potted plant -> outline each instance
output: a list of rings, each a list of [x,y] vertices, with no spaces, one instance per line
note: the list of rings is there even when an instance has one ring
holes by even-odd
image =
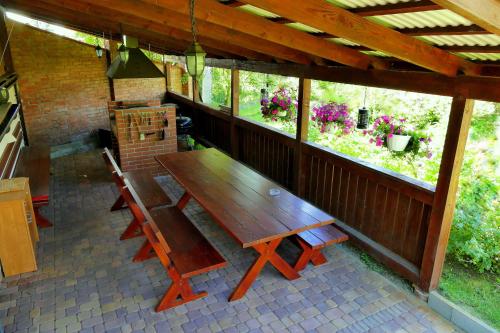
[[[432,156],[429,146],[431,138],[424,134],[407,126],[405,118],[396,119],[392,116],[384,115],[375,119],[372,130],[364,131],[364,134],[372,136],[370,139],[370,143],[374,143],[378,146],[386,146],[391,151],[397,153],[409,153],[414,156],[423,154],[429,158]]]
[[[261,104],[261,111],[262,115],[265,119],[269,119],[273,121],[281,120],[284,121],[294,121],[296,117],[296,103],[292,99],[291,92],[284,87],[280,87],[275,91],[270,99],[266,97],[262,98],[260,102]]]
[[[354,119],[350,116],[347,104],[338,104],[334,102],[326,104],[313,107],[313,112],[311,120],[317,123],[321,133],[329,132],[333,127],[339,135],[350,134],[354,130],[355,124]]]

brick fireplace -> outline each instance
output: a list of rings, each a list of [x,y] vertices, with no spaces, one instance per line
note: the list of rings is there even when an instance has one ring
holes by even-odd
[[[160,105],[160,100],[152,100],[150,101],[119,101],[109,102],[108,107],[110,112],[111,126],[116,141],[114,145],[115,155],[119,161],[122,170],[126,171],[142,169],[158,170],[158,164],[154,159],[154,155],[169,153],[177,151],[176,117],[176,108],[175,104],[166,104]]]

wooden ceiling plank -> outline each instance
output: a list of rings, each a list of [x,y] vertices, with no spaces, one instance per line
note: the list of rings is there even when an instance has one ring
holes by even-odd
[[[446,9],[450,10],[487,30],[488,31],[497,35],[500,35],[500,1],[496,0],[483,0],[479,1],[469,0],[431,0],[435,3]]]
[[[232,8],[223,5],[213,0],[197,0],[195,13],[200,32],[203,28],[198,24],[203,21],[208,22],[264,39],[268,41],[288,47],[310,54],[346,65],[362,69],[366,69],[372,66],[379,68],[386,68],[387,64],[381,59],[374,57],[367,56],[343,46],[326,41],[295,29],[271,22],[263,18]],[[189,2],[180,2],[176,0],[146,0],[151,4],[156,4],[162,7],[187,15],[189,12]],[[123,6],[123,4],[122,0],[120,6]],[[111,0],[102,0],[106,2]]]
[[[409,36],[423,36],[446,35],[470,35],[485,34],[489,34],[489,32],[481,27],[474,24],[469,26],[464,25],[456,26],[434,27],[416,28],[412,28],[394,29],[394,30]]]
[[[480,75],[480,67],[459,57],[434,47],[424,42],[389,29],[350,12],[321,0],[303,0],[299,2],[284,2],[280,0],[242,0],[242,2],[255,6],[320,30],[387,54],[442,74],[454,76],[461,70],[470,75]]]

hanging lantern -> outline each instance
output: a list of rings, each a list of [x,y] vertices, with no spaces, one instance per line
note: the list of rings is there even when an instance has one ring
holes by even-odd
[[[98,44],[95,48],[95,51],[98,58],[101,58],[103,54],[103,50]]]
[[[261,91],[261,100],[268,99],[269,95],[267,90],[266,88],[262,88]]]
[[[201,46],[198,42],[194,41],[188,48],[185,52],[187,70],[190,76],[195,77],[200,77],[204,71],[205,63],[205,58],[206,54]]]
[[[368,128],[369,118],[369,110],[364,107],[363,107],[358,110],[358,115],[357,128],[360,129],[366,129]]]
[[[129,52],[128,48],[124,45],[122,44],[118,49],[120,60],[125,63],[128,61],[129,56]]]
[[[193,39],[192,43],[185,52],[187,70],[190,76],[196,78],[201,76],[204,70],[205,64],[205,58],[206,54],[201,45],[197,41],[196,32],[196,23],[194,13],[194,0],[190,0],[190,10],[191,28]]]

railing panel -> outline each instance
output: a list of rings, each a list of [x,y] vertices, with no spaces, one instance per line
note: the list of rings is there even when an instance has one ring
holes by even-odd
[[[250,121],[238,118],[236,123],[238,134],[239,146],[239,160],[263,174],[279,183],[285,187],[291,189],[293,185],[293,179],[294,143],[294,139],[290,136],[261,126]]]
[[[379,168],[371,167],[367,164],[309,143],[304,143],[302,149],[304,162],[302,179],[306,182],[303,197],[307,200],[336,217],[351,230],[355,231],[381,246],[391,253],[393,264],[405,263],[401,266],[411,267],[411,272],[405,275],[416,281],[422,258],[433,196],[433,188],[428,185],[414,180],[410,182],[407,178]]]

